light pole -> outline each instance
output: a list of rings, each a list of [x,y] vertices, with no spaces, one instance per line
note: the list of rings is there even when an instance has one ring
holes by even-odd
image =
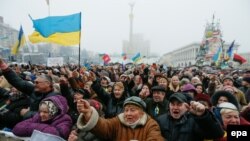
[[[133,18],[134,14],[133,16],[133,10],[135,3],[129,3],[130,9],[129,20],[130,18],[130,25],[129,40],[129,48],[128,51],[129,49],[128,53],[129,51],[130,53],[133,48]],[[134,52],[131,53],[134,54]]]

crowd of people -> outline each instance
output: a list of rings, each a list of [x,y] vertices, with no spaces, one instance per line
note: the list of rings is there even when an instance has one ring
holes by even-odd
[[[124,66],[121,64],[112,64],[104,66],[98,65],[92,65],[88,68],[75,65],[70,65],[49,67],[41,65],[10,65],[0,58],[0,130],[7,130],[20,137],[30,137],[35,130],[58,136],[69,141],[126,141],[130,140],[147,141],[155,140],[160,141],[227,141],[227,125],[250,125],[250,70],[237,70],[231,69],[223,70],[214,68],[200,67],[188,67],[179,69],[170,67],[166,68],[161,65],[155,64],[135,64],[128,66]]]

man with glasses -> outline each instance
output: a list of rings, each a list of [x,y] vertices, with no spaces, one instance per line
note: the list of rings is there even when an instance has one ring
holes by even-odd
[[[0,69],[2,70],[2,74],[4,75],[8,82],[20,91],[25,94],[29,95],[30,101],[31,99],[31,103],[30,107],[25,109],[25,108],[20,111],[20,113],[23,117],[25,119],[32,117],[38,110],[39,106],[39,103],[45,98],[51,96],[58,95],[59,93],[54,92],[52,78],[49,76],[44,74],[44,75],[37,76],[33,84],[20,78],[2,59],[1,57],[0,60]]]

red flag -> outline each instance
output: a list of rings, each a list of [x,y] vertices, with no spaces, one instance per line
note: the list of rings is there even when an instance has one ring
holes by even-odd
[[[234,54],[233,61],[240,62],[238,63],[242,64],[246,62],[248,61],[243,57],[235,53]]]
[[[102,58],[105,64],[106,64],[111,60],[109,55],[108,54],[104,54]]]

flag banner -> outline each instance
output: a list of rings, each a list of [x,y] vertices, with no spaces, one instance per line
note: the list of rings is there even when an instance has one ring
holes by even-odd
[[[48,37],[53,34],[58,32],[63,33],[73,32],[80,31],[81,29],[81,14],[79,13],[74,14],[65,16],[51,16],[41,19],[33,20],[32,18],[33,24],[33,26],[37,32],[38,32],[44,37]]]
[[[234,44],[235,40],[234,40],[229,47],[227,51],[225,56],[225,60],[227,60],[227,61],[231,59],[233,51]]]
[[[76,13],[78,14],[74,14],[66,16],[51,16],[41,19],[34,20],[32,19],[35,30],[29,37],[30,41],[33,43],[45,42],[49,42],[59,44],[64,46],[68,46],[80,44],[81,21],[81,13]]]
[[[133,63],[134,62],[138,62],[141,58],[140,53],[138,53],[133,57],[132,58]]]
[[[233,61],[235,61],[241,64],[246,63],[248,61],[246,59],[238,54],[234,53]]]
[[[42,35],[35,31],[29,36],[29,38],[30,42],[34,43],[45,42],[49,42],[59,44],[65,46],[67,46],[76,45],[80,43],[80,32],[61,33],[56,33],[52,35],[47,38],[43,37]]]
[[[122,57],[124,61],[125,60],[127,59],[127,55],[124,53],[122,53]]]
[[[111,60],[109,55],[108,54],[104,54],[102,58],[104,62],[104,64],[108,64],[110,60]]]
[[[214,55],[212,59],[213,59],[214,63],[215,62],[219,61],[221,56],[222,50],[222,48],[220,46],[219,49],[218,49],[216,54]]]
[[[24,45],[26,42],[22,27],[21,25],[19,32],[18,37],[18,39],[16,43],[15,43],[11,50],[11,54],[13,55],[17,55],[19,52],[20,47],[24,46]]]

